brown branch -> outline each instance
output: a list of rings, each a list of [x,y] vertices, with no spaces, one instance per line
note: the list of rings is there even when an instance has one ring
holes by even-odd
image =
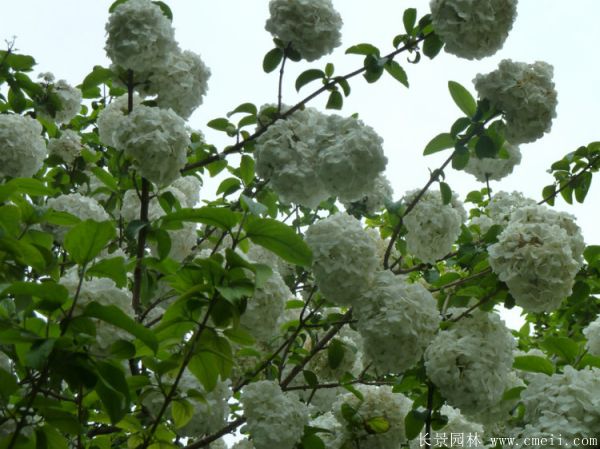
[[[469,281],[486,275],[491,272],[491,268],[489,266],[488,268],[468,276],[449,283],[443,286],[431,289],[428,290],[431,292],[435,292],[467,283]]]
[[[183,449],[198,449],[208,445],[222,436],[234,431],[238,427],[246,422],[246,418],[241,417],[235,420],[222,429],[215,433],[205,437],[199,440],[184,447]]]
[[[143,266],[143,259],[145,254],[148,223],[149,190],[150,184],[148,180],[142,177],[142,183],[140,215],[140,219],[143,223],[143,225],[140,229],[138,235],[138,242],[136,254],[136,263],[134,273],[134,279],[132,297],[132,307],[139,318],[141,311],[141,293]]]

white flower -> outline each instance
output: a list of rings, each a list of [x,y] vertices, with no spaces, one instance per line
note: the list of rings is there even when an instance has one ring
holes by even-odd
[[[244,414],[247,419],[247,428],[251,436],[256,449],[270,449],[274,448],[285,449],[292,449],[302,436],[304,432],[304,427],[308,422],[308,411],[305,405],[300,402],[292,395],[284,394],[276,382],[264,380],[252,383],[244,387],[239,401],[243,404]]]
[[[254,445],[251,440],[245,439],[235,442],[231,449],[255,449]]]
[[[286,301],[294,295],[291,292],[277,271],[273,271],[272,275],[269,278],[260,288],[256,288],[254,294],[248,299],[246,309],[240,318],[240,323],[244,329],[257,339],[265,341],[270,339],[278,330],[278,323],[280,318],[284,311]]]
[[[513,362],[514,339],[498,315],[492,312],[483,312],[477,310],[467,317],[463,318],[454,324],[447,330],[439,332],[425,352],[425,365],[428,376],[451,405],[459,408],[463,413],[476,415],[480,411],[495,404],[502,397]],[[462,309],[453,309],[456,314],[462,313]]]
[[[376,275],[371,288],[355,304],[354,315],[358,320],[357,328],[364,340],[364,349],[366,357],[373,362],[375,367],[383,372],[400,373],[410,368],[419,361],[424,351],[433,339],[439,327],[440,317],[435,300],[429,291],[418,283],[410,284],[404,279],[395,275],[389,271],[380,271]]]
[[[332,368],[329,363],[328,348],[320,351],[312,358],[308,365],[308,369],[314,372],[320,380],[331,381],[339,380],[345,373],[349,372],[356,376],[358,376],[362,368],[362,354],[363,340],[357,332],[344,326],[343,333],[338,334],[339,338],[335,338],[329,343],[341,348],[343,352],[343,356],[337,367]]]
[[[475,176],[478,181],[486,183],[486,179],[498,181],[512,173],[514,167],[521,162],[521,153],[518,147],[510,144],[506,142],[503,148],[506,151],[508,158],[503,158],[499,156],[492,158],[479,158],[473,155],[469,158],[468,164],[464,167],[464,171]]]
[[[486,232],[494,225],[506,226],[512,213],[516,210],[525,206],[530,206],[538,204],[533,199],[527,198],[520,193],[515,191],[510,193],[499,190],[491,199],[485,209],[486,215],[482,215],[471,219],[471,223],[479,226],[482,233]]]
[[[108,221],[112,219],[102,206],[93,198],[84,196],[79,193],[74,193],[70,194],[64,194],[54,198],[49,198],[47,202],[47,207],[60,212],[66,212],[77,217],[83,221],[90,219],[99,222]],[[67,226],[53,226],[52,231],[57,241],[62,242],[69,229]]]
[[[455,442],[452,446],[450,443],[452,434],[464,438],[464,446],[483,449],[485,445],[483,441],[484,437],[484,430],[482,425],[469,420],[457,409],[444,404],[440,410],[443,415],[447,417],[448,421],[446,425],[437,431],[432,431],[430,437],[431,447],[449,447],[459,445]],[[416,438],[410,442],[410,449],[423,449],[420,438]],[[420,434],[424,436],[424,431]],[[472,437],[468,440],[468,435]]]
[[[336,115],[331,115],[327,117],[329,130],[327,146],[319,151],[317,166],[318,174],[325,186],[331,194],[339,197],[342,202],[354,201],[362,199],[366,193],[374,190],[375,181],[385,168],[388,160],[384,155],[382,146],[383,140],[373,129],[362,122],[352,117],[346,118]]]
[[[54,119],[57,123],[68,123],[79,113],[81,106],[82,94],[80,90],[71,86],[64,80],[59,80],[54,86],[54,91],[60,99],[61,107],[56,112]]]
[[[436,33],[441,37],[445,44],[445,48],[447,52],[466,59],[480,59],[494,54],[502,47],[511,29],[517,13],[517,0],[431,0],[430,5],[433,25]]]
[[[78,133],[72,130],[62,130],[59,138],[50,139],[47,147],[49,155],[60,157],[65,163],[70,164],[80,155],[82,148],[81,139]]]
[[[531,64],[502,60],[499,65],[498,69],[485,75],[478,74],[473,82],[480,98],[489,100],[493,106],[503,113],[506,124],[505,134],[508,141],[514,144],[532,142],[543,136],[544,133],[550,131],[552,120],[556,115],[557,95],[552,79],[553,75],[553,68],[550,64],[539,61]]]
[[[376,386],[358,385],[357,388],[364,397],[362,401],[352,393],[347,393],[339,398],[334,407],[333,412],[339,422],[346,427],[345,441],[358,441],[361,449],[399,449],[403,443],[406,443],[405,424],[405,417],[411,408],[411,401],[402,394],[392,392],[392,388],[388,386]],[[350,406],[356,411],[361,424],[356,426],[349,426],[342,413],[341,409],[343,404]],[[369,426],[369,420],[377,419],[382,425],[384,420],[389,426],[387,432],[375,433]]]
[[[143,93],[151,95],[157,95],[156,101],[159,107],[166,109],[171,108],[180,116],[187,119],[198,106],[202,104],[203,98],[206,94],[208,89],[208,80],[210,76],[210,70],[205,65],[199,55],[187,50],[182,52],[177,51],[169,53],[167,61],[152,71],[143,87]]]
[[[474,421],[487,425],[501,425],[506,423],[512,416],[512,412],[519,403],[519,399],[506,399],[502,398],[490,406],[478,411],[468,417]],[[522,379],[518,377],[514,371],[511,371],[506,379],[506,383],[504,387],[504,393],[512,389],[519,387],[525,387],[525,384]]]
[[[358,207],[360,211],[364,211],[368,214],[374,214],[381,210],[387,201],[391,200],[393,195],[393,190],[389,181],[384,174],[380,174],[371,185],[370,189],[368,191],[364,191],[362,198],[351,201],[343,201],[346,210],[354,207]]]
[[[580,230],[568,214],[556,212],[542,206],[535,205],[521,208],[512,213],[509,223],[503,232],[498,236],[498,242],[488,248],[490,267],[508,287],[517,304],[528,312],[548,312],[556,309],[565,298],[570,295],[576,274],[581,266],[584,245]]]
[[[595,435],[600,427],[600,368],[588,368],[578,371],[567,365],[562,374],[557,373],[551,376],[540,376],[535,378],[521,394],[521,398],[525,406],[525,414],[524,421],[528,424],[524,430],[525,435],[535,435],[539,433],[556,433],[559,429],[563,438],[588,437]]]
[[[25,177],[32,177],[41,167],[47,151],[45,142],[41,135],[42,133],[42,127],[39,122],[29,117],[12,114],[0,114],[0,176]]]
[[[321,201],[327,199],[329,195],[316,172],[318,153],[321,147],[324,133],[329,134],[327,117],[311,107],[293,114],[285,120],[279,120],[271,125],[256,141],[256,173],[263,178],[269,178],[271,186],[283,202],[294,202],[315,209]]]
[[[299,52],[302,58],[308,61],[313,61],[331,52],[341,44],[341,35],[340,31],[343,23],[341,17],[334,8],[330,0],[271,0],[269,4],[270,16],[265,25],[265,29],[278,38],[286,45],[291,43],[293,49]]]
[[[117,146],[115,135],[125,122],[125,118],[128,113],[128,95],[123,95],[123,96],[116,98],[103,109],[99,113],[97,121],[98,132],[100,140],[104,145],[115,147]],[[134,110],[135,109],[142,104],[142,99],[136,94],[132,97]]]
[[[408,231],[406,238],[408,251],[425,262],[432,263],[448,254],[452,249],[453,244],[459,236],[462,223],[467,216],[462,205],[454,192],[452,200],[449,204],[443,204],[440,192],[426,191],[413,209],[404,217],[404,224]],[[405,203],[410,204],[419,192],[414,190],[405,194]]]
[[[344,427],[335,417],[331,411],[327,412],[311,420],[309,425],[321,429],[326,429],[328,432],[319,432],[318,435],[324,443],[327,449],[341,449],[344,442],[345,431]]]
[[[169,184],[180,177],[180,170],[185,166],[187,147],[190,142],[183,119],[171,110],[139,106],[132,111],[122,122],[121,127],[117,129],[114,135],[114,141],[119,149],[123,149],[126,155],[132,159],[141,176],[161,186]]]
[[[375,243],[362,227],[359,221],[353,217],[346,214],[338,213],[316,223],[310,226],[305,235],[305,239],[313,254],[313,271],[317,285],[326,298],[335,304],[345,306],[352,305],[370,285],[379,262],[377,257]]]
[[[593,321],[582,331],[587,339],[586,348],[590,354],[595,356],[600,357],[600,316]]]
[[[107,38],[105,49],[107,56],[115,64],[125,69],[130,69],[136,72],[148,72],[165,64],[170,53],[178,50],[174,37],[174,31],[170,21],[162,12],[159,6],[148,0],[129,0],[116,7],[110,16],[106,26]]]
[[[268,266],[274,270],[278,271],[282,278],[284,278],[294,274],[294,267],[272,252],[259,245],[250,244],[248,251],[244,256],[255,263],[260,263]]]
[[[200,190],[202,186],[202,181],[195,176],[189,175],[191,176],[183,176],[175,180],[171,185],[174,188],[182,192],[185,196],[185,203],[182,203],[181,206],[191,208],[195,207],[199,201],[199,196]]]

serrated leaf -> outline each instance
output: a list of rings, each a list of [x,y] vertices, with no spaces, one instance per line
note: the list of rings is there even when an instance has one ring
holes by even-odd
[[[442,151],[446,149],[454,147],[455,143],[454,138],[448,133],[440,133],[431,140],[426,146],[423,152],[423,155],[427,155]]]
[[[10,67],[16,71],[30,71],[36,63],[35,59],[32,56],[12,53],[8,54],[5,61]]]
[[[406,72],[396,61],[390,60],[384,65],[384,69],[395,79],[401,83],[408,88],[409,84]]]
[[[318,69],[308,69],[300,74],[297,78],[295,84],[296,91],[299,91],[305,85],[315,80],[325,78],[325,74],[322,70]]]
[[[233,110],[227,113],[227,117],[231,117],[233,114],[240,113],[245,113],[253,115],[257,115],[257,107],[252,103],[246,102],[248,103],[243,103],[238,106]]]
[[[207,123],[207,126],[216,130],[225,132],[231,126],[233,126],[233,124],[229,122],[230,121],[225,118],[217,118],[212,120]]]
[[[230,230],[238,224],[241,218],[241,213],[233,211],[227,208],[220,208],[206,206],[199,208],[183,208],[175,212],[168,214],[160,219],[166,225],[175,222],[195,222],[217,227],[224,230]]]
[[[423,52],[428,58],[433,59],[441,50],[444,45],[444,43],[435,33],[431,33],[424,41],[423,46]]]
[[[576,342],[566,337],[547,336],[541,343],[540,346],[547,351],[562,358],[569,363],[573,363],[579,354],[579,347]]]
[[[68,231],[64,239],[64,247],[76,263],[82,266],[93,260],[102,250],[116,235],[116,230],[113,224],[109,222],[98,222],[91,220],[87,220],[75,225],[72,229]]]
[[[448,81],[448,87],[449,91],[455,103],[459,108],[463,112],[469,117],[474,116],[477,108],[476,102],[472,95],[469,93],[467,89],[457,82],[453,81]]]
[[[379,49],[373,45],[368,43],[361,43],[348,48],[345,53],[348,54],[369,55],[373,55],[379,57],[380,53]]]
[[[283,57],[284,53],[282,49],[278,48],[275,48],[267,52],[263,60],[263,69],[265,73],[269,73],[276,69],[280,63]]]
[[[249,185],[254,180],[255,170],[255,162],[253,158],[247,155],[243,155],[240,164],[240,177],[245,185]]]
[[[172,402],[171,407],[171,415],[176,428],[180,428],[183,427],[190,421],[194,414],[194,406],[187,400],[183,399],[179,399]]]

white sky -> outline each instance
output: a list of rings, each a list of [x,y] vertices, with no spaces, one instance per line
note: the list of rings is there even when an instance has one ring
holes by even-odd
[[[447,80],[458,81],[474,93],[471,81],[477,73],[486,73],[496,68],[499,61],[506,58],[524,62],[543,60],[554,65],[559,104],[551,133],[534,143],[521,146],[523,161],[508,178],[491,184],[494,190],[518,190],[536,199],[541,199],[541,188],[553,180],[546,170],[566,153],[600,138],[597,109],[600,99],[598,80],[597,46],[600,36],[597,20],[600,15],[600,2],[593,0],[521,0],[518,7],[518,17],[503,49],[493,56],[480,61],[467,61],[442,52],[433,62],[424,57],[419,65],[408,64],[403,54],[397,60],[406,69],[411,86],[408,90],[386,74],[373,86],[360,77],[351,80],[352,92],[341,113],[347,115],[356,112],[384,138],[384,147],[389,160],[387,173],[398,198],[406,191],[423,185],[428,176],[428,168],[435,169],[447,157],[447,153],[425,157],[421,155],[425,144],[438,133],[445,132],[461,113],[454,105],[447,91]],[[272,48],[271,36],[263,29],[268,13],[268,0],[172,0],[167,2],[173,10],[176,35],[181,47],[199,53],[212,72],[208,94],[203,104],[190,119],[191,126],[204,132],[209,141],[221,147],[229,142],[205,126],[210,119],[222,116],[240,103],[249,101],[258,105],[276,101],[277,73],[263,74],[261,66],[263,55]],[[7,39],[17,36],[16,46],[22,53],[34,55],[38,63],[37,72],[50,71],[73,84],[79,84],[95,64],[109,65],[104,53],[104,27],[112,0],[0,0],[2,11],[0,18],[0,37]],[[419,17],[428,12],[428,0],[332,0],[344,21],[342,32],[343,43],[333,54],[311,63],[302,62],[288,65],[284,103],[294,104],[318,86],[318,82],[307,86],[298,95],[293,87],[297,74],[309,68],[323,68],[328,61],[336,65],[336,74],[343,74],[360,66],[363,57],[344,54],[345,48],[364,41],[379,46],[383,53],[390,51],[393,37],[402,32],[402,14],[405,8],[416,7]],[[594,213],[600,191],[600,180],[594,180],[585,205],[568,206],[559,198],[556,206],[577,216],[588,244],[600,241]],[[446,180],[463,198],[468,191],[484,187],[469,175],[449,169]],[[314,100],[310,105],[322,108],[326,101],[325,97]]]

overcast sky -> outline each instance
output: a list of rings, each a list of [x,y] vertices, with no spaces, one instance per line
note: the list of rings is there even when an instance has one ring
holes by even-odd
[[[442,53],[433,62],[424,57],[418,65],[409,64],[402,54],[398,60],[407,71],[411,88],[407,89],[386,75],[374,86],[359,78],[351,80],[352,92],[340,114],[349,115],[356,112],[384,138],[384,147],[389,161],[387,172],[397,199],[406,191],[423,185],[428,176],[428,168],[435,169],[447,157],[447,153],[425,157],[421,155],[425,144],[436,134],[447,131],[460,112],[454,105],[447,91],[447,80],[458,81],[473,92],[472,80],[477,73],[486,73],[496,68],[499,61],[506,58],[529,63],[542,60],[554,65],[559,104],[551,133],[534,143],[521,146],[523,161],[508,178],[491,184],[494,190],[518,190],[535,199],[541,199],[541,188],[553,180],[546,170],[566,153],[600,138],[598,108],[600,97],[598,56],[600,2],[593,0],[521,0],[518,7],[518,17],[503,49],[493,56],[480,61],[467,61]],[[263,74],[261,67],[263,55],[272,48],[271,36],[263,29],[268,13],[268,0],[170,0],[177,38],[181,47],[199,53],[212,72],[208,94],[203,104],[190,119],[190,126],[202,130],[210,141],[221,147],[228,143],[205,126],[210,119],[221,116],[242,102],[250,101],[258,105],[276,101],[277,74]],[[16,48],[37,58],[37,72],[49,71],[73,84],[79,84],[95,64],[109,65],[103,50],[108,7],[112,0],[29,0],[3,1],[0,28],[4,40],[16,37]],[[311,84],[297,94],[293,87],[296,75],[307,68],[323,68],[328,61],[335,64],[337,74],[343,74],[360,66],[363,57],[343,54],[348,46],[362,42],[374,43],[385,53],[392,49],[391,42],[394,36],[402,32],[402,13],[405,8],[416,7],[419,17],[429,11],[428,1],[424,0],[333,0],[343,19],[342,44],[334,53],[314,62],[290,64],[285,80],[284,103],[293,104],[311,92]],[[588,244],[599,242],[597,209],[600,181],[595,179],[585,205],[568,206],[559,198],[556,206],[577,216]],[[471,175],[450,170],[446,180],[463,198],[468,191],[483,187]],[[317,98],[310,105],[321,108],[325,106],[326,98]]]

